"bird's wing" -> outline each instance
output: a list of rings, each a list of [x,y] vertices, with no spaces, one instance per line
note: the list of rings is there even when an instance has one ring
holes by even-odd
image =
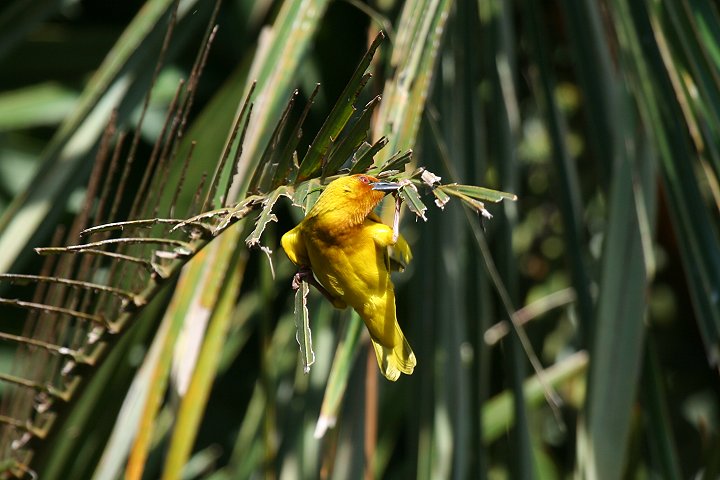
[[[298,266],[310,266],[310,262],[305,243],[299,225],[294,228],[283,235],[281,239],[281,244],[283,249],[291,261]]]
[[[409,245],[403,236],[400,235],[397,240],[396,244],[389,248],[389,257],[391,262],[391,266],[394,271],[403,271],[412,259],[412,253]]]
[[[371,221],[366,221],[364,227],[365,232],[372,238],[378,247],[387,247],[391,246],[395,243],[393,240],[393,229],[381,222],[377,222],[372,219],[368,219]]]
[[[375,288],[364,293],[368,297],[356,309],[362,318],[370,332],[379,367],[384,376],[392,381],[397,380],[401,373],[412,374],[417,362],[414,354],[397,321],[395,306],[394,290],[390,277],[389,271],[401,266],[400,262],[395,262],[389,257],[388,250],[394,248],[404,259],[409,260],[411,256],[409,247],[404,238],[400,237],[394,243],[392,228],[380,222],[376,215],[371,215],[363,226],[364,234],[372,238],[375,248],[383,252],[383,264],[375,263],[376,273],[376,281]]]
[[[393,230],[383,223],[377,214],[371,212],[367,218],[369,224],[374,238],[377,245],[381,247],[388,247],[388,251],[390,264],[390,269],[394,271],[403,271],[412,258],[412,252],[405,238],[401,235],[398,236],[397,241],[393,244],[392,237]]]

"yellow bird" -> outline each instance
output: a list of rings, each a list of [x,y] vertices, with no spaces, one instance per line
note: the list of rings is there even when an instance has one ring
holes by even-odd
[[[318,287],[332,302],[336,308],[343,309],[349,305],[358,313],[368,328],[381,372],[391,381],[396,381],[401,373],[412,374],[416,363],[416,358],[397,321],[394,290],[390,275],[391,268],[396,265],[388,254],[391,246],[406,264],[412,258],[409,246],[401,235],[394,241],[392,228],[382,223],[373,210],[388,191],[396,190],[401,186],[396,183],[382,182],[369,175],[358,174],[339,178],[329,184],[301,223],[281,237],[281,245],[291,261],[300,268],[299,274]],[[320,285],[313,281],[313,273]]]

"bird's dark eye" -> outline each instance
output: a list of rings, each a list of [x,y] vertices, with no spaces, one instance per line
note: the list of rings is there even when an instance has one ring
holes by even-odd
[[[369,178],[363,175],[358,177],[361,182],[367,184],[369,183]]]

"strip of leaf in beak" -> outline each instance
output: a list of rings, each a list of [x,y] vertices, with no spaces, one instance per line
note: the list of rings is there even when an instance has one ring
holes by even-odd
[[[402,185],[398,183],[392,182],[378,181],[380,182],[375,182],[371,184],[373,190],[388,192],[396,191],[400,189]]]

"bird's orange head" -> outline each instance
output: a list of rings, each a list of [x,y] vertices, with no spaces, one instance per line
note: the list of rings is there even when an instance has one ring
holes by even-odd
[[[307,216],[317,216],[331,213],[335,216],[342,216],[351,224],[361,224],[367,216],[382,199],[387,192],[396,190],[401,186],[397,183],[383,182],[372,176],[364,174],[356,174],[336,179],[327,186]]]

